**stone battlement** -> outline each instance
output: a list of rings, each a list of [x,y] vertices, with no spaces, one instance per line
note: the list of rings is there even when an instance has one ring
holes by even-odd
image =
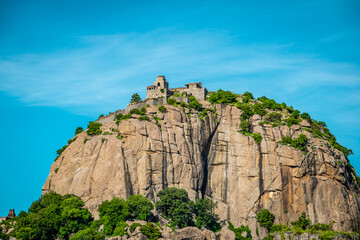
[[[158,76],[154,82],[153,85],[147,86],[147,90],[146,97],[147,99],[158,98],[163,98],[166,100],[170,97],[176,94],[179,94],[185,97],[189,97],[192,96],[199,100],[205,100],[207,92],[207,89],[203,87],[202,86],[201,82],[191,83],[185,84],[185,87],[182,87],[169,89],[169,83],[166,81],[165,76]]]

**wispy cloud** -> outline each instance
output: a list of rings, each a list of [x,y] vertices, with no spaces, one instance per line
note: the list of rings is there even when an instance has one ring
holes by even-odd
[[[359,94],[360,71],[358,66],[347,63],[330,62],[312,55],[302,54],[291,54],[291,45],[262,45],[242,44],[240,40],[223,33],[205,32],[174,34],[164,31],[156,31],[144,34],[130,34],[95,36],[85,36],[75,39],[83,45],[77,49],[40,54],[20,55],[0,58],[0,89],[20,98],[24,102],[31,105],[54,106],[68,109],[72,111],[90,112],[124,106],[132,92],[139,92],[145,95],[145,86],[151,83],[157,74],[166,74],[174,87],[190,81],[204,81],[209,88],[215,89],[226,86],[246,90],[256,89],[258,93],[266,93],[274,91],[282,91],[282,95],[293,94],[304,89],[328,86],[336,86],[351,87],[357,89],[355,94]]]

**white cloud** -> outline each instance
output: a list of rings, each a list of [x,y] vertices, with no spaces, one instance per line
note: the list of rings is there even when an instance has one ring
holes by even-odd
[[[144,34],[131,34],[79,37],[82,46],[77,49],[41,54],[19,55],[0,59],[0,89],[18,97],[28,105],[53,106],[69,109],[71,111],[101,111],[105,108],[124,106],[132,92],[140,92],[144,95],[146,85],[150,85],[156,75],[165,74],[174,87],[190,81],[203,81],[205,85],[215,89],[226,86],[247,90],[255,89],[261,93],[280,91],[286,95],[311,87],[332,86],[356,87],[359,94],[360,72],[358,66],[347,63],[337,63],[319,59],[314,56],[302,54],[293,55],[289,53],[292,45],[256,45],[242,44],[236,39],[223,33],[205,32],[176,34],[172,34],[167,31],[155,31]]]

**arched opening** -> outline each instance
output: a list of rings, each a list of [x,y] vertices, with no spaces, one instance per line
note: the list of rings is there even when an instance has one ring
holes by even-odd
[[[158,81],[157,86],[160,86],[160,83]]]

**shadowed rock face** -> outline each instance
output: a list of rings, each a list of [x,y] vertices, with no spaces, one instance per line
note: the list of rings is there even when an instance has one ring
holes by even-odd
[[[103,201],[116,197],[125,198],[133,194],[142,194],[154,200],[157,192],[166,187],[176,187],[186,189],[193,200],[200,197],[208,197],[217,202],[217,212],[221,220],[230,220],[236,226],[248,224],[255,236],[256,222],[256,213],[265,207],[275,214],[277,223],[285,223],[297,219],[302,212],[306,212],[313,223],[327,223],[333,220],[335,230],[354,230],[360,227],[360,191],[353,179],[353,175],[343,154],[337,150],[333,149],[327,141],[313,138],[310,133],[301,131],[301,126],[293,125],[290,130],[287,126],[275,127],[268,125],[260,126],[261,116],[255,115],[250,120],[254,132],[260,133],[263,138],[260,144],[256,143],[253,138],[238,132],[239,128],[241,110],[229,105],[216,105],[217,118],[211,112],[202,122],[196,114],[189,115],[181,109],[167,104],[167,114],[157,113],[157,106],[150,106],[146,111],[152,122],[138,120],[135,114],[132,119],[120,122],[119,127],[113,120],[113,115],[98,120],[103,123],[102,130],[114,134],[94,136],[84,144],[84,138],[91,138],[84,132],[78,135],[77,139],[64,151],[52,166],[48,177],[43,187],[44,192],[51,190],[63,194],[71,193],[81,197],[91,212],[97,216],[97,207]],[[302,133],[309,137],[308,153],[304,155],[301,151],[278,143],[284,136],[298,137]],[[160,129],[151,115],[159,116]],[[120,140],[113,128],[118,130],[124,137]],[[204,101],[203,106],[211,108],[210,104]],[[308,123],[304,120],[301,125],[305,127]]]

